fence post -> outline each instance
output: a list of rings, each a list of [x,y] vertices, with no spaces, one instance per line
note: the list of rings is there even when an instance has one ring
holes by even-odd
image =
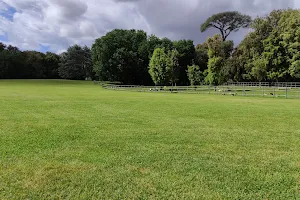
[[[287,90],[287,86],[285,87],[286,91],[286,98],[288,98],[288,95],[287,97],[288,93]]]
[[[231,89],[231,91],[234,87],[234,95],[238,94],[237,93],[237,91],[236,87],[233,86]]]

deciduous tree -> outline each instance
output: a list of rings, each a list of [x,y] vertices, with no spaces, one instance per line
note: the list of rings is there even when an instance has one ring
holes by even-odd
[[[188,66],[187,74],[191,85],[193,86],[195,85],[199,85],[203,82],[204,78],[203,72],[200,71],[200,67],[196,65],[191,65],[193,66]]]
[[[169,74],[167,69],[168,65],[169,59],[166,53],[164,48],[158,48],[156,49],[155,49],[152,57],[150,61],[149,68],[149,74],[150,74],[152,79],[156,86],[157,85],[168,85],[170,79],[169,78]]]

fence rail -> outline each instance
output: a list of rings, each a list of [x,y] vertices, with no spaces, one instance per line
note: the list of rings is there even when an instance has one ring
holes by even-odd
[[[207,85],[195,86],[150,86],[128,85],[105,84],[101,84],[103,88],[113,90],[127,91],[144,92],[154,92],[183,93],[206,94],[222,95],[241,96],[256,96],[278,98],[295,98],[300,99],[300,83],[279,83],[273,84],[259,83],[227,83],[226,85],[220,86],[211,86]]]
[[[234,86],[251,87],[281,87],[296,88],[300,88],[300,82],[229,82],[224,85],[229,86]]]

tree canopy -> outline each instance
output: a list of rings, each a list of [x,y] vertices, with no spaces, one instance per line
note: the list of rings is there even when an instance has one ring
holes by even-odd
[[[10,45],[8,46],[0,42],[0,78],[5,79],[52,79],[59,78],[58,72],[59,58],[58,54],[48,52],[45,54],[40,52],[34,51],[22,51],[15,47]]]
[[[233,54],[233,58],[231,60],[235,59],[237,62],[231,63],[233,68],[239,69],[239,73],[243,73],[239,77],[244,81],[295,81],[299,80],[299,69],[300,52],[299,54],[300,46],[300,21],[299,23],[300,15],[300,11],[298,10],[286,9],[288,10],[275,10],[265,17],[259,17],[252,22],[251,27],[253,31],[247,35],[243,41],[238,46]]]
[[[250,25],[251,21],[251,17],[247,15],[244,15],[236,11],[231,11],[233,12],[224,12],[213,15],[206,20],[201,26],[201,32],[203,32],[210,28],[215,28],[219,30],[222,36],[223,41],[225,41],[230,34],[231,32],[235,32],[239,30],[241,28],[246,28]]]
[[[173,80],[169,83],[165,84],[175,84],[175,82],[181,85],[188,85],[189,83],[186,72],[188,65],[192,64],[195,56],[195,48],[192,40],[185,40],[173,41],[167,38],[159,38],[154,35],[147,36],[146,32],[139,30],[123,30],[117,29],[108,33],[104,36],[96,40],[96,41],[92,48],[92,54],[94,70],[101,81],[102,80],[116,82],[120,82],[124,84],[137,84],[150,85],[154,83],[149,72],[148,67],[154,51],[158,48],[163,49],[166,54],[171,51],[176,50],[176,66],[173,70]]]
[[[58,70],[61,77],[65,79],[80,80],[91,78],[92,66],[90,49],[86,47],[82,47],[78,45],[75,45],[68,48],[67,52],[63,53],[61,56],[61,60],[60,65]]]
[[[125,84],[148,84],[150,77],[147,68],[150,54],[149,49],[153,51],[156,46],[160,43],[159,39],[155,38],[150,38],[153,39],[153,47],[147,43],[147,35],[144,31],[138,30],[123,30],[117,29],[108,33],[104,36],[96,40],[96,41],[92,48],[93,57],[93,66],[96,73],[100,80],[113,81],[117,81],[121,82]]]
[[[202,71],[201,71],[199,66],[195,65],[191,65],[193,66],[188,66],[188,68],[187,72],[190,83],[193,87],[195,85],[199,85],[203,82],[204,78],[204,75]]]
[[[149,74],[150,74],[152,79],[156,86],[157,85],[164,85],[168,84],[169,80],[168,79],[167,67],[168,59],[164,48],[156,48],[150,61],[149,68]]]

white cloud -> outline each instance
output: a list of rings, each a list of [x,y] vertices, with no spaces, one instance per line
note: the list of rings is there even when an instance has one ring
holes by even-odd
[[[7,12],[8,8],[7,9],[7,4],[5,4],[5,3],[0,1],[0,13],[5,12]]]
[[[109,31],[115,28],[133,29],[142,29],[150,33],[154,33],[162,37],[166,36],[175,39],[179,39],[183,38],[196,40],[196,43],[204,41],[211,32],[205,33],[200,33],[199,27],[204,20],[213,13],[230,10],[237,10],[254,16],[266,14],[273,9],[292,7],[300,7],[298,0],[200,0],[133,0],[129,1],[121,0],[0,0],[0,11],[5,9],[7,13],[8,5],[16,9],[17,12],[13,15],[13,22],[5,18],[0,19],[0,31],[7,33],[9,42],[14,44],[23,49],[39,49],[40,44],[50,46],[50,51],[61,52],[70,45],[77,44],[90,46],[96,38],[100,37]],[[230,38],[236,41],[240,41],[243,36],[245,31],[235,34]]]
[[[39,49],[39,44],[49,45],[51,50],[57,52],[62,50],[75,43],[83,45],[91,45],[96,38],[101,36],[107,32],[114,28],[126,28],[147,29],[147,23],[132,4],[120,4],[110,0],[87,0],[83,1],[79,0],[25,0],[20,1],[10,0],[2,0],[2,3],[5,3],[17,10],[13,17],[13,23],[8,19],[3,19],[4,24],[0,24],[0,29],[8,33],[9,40],[23,49]]]

